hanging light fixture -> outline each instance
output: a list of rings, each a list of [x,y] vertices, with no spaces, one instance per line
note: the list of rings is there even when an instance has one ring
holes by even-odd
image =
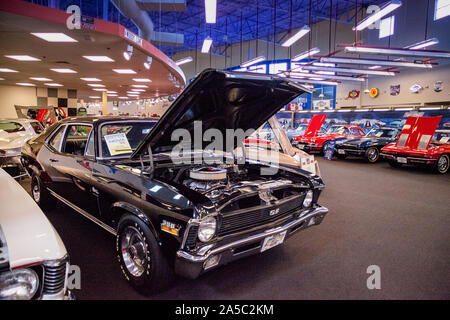
[[[188,63],[193,61],[192,57],[185,57],[187,58],[183,58],[179,60],[178,60],[175,62],[178,66],[183,64]]]
[[[281,46],[285,47],[289,47],[296,42],[305,35],[311,31],[309,30],[311,30],[309,26],[305,25],[297,32],[282,43]]]
[[[123,52],[123,57],[126,58],[124,59],[128,61],[130,60],[133,53],[133,47],[132,45],[128,45],[127,48],[127,50]]]
[[[204,39],[201,51],[203,53],[208,53],[210,50],[213,40],[209,37],[208,37]]]
[[[366,28],[375,22],[379,20],[401,6],[402,2],[399,0],[392,0],[383,6],[377,11],[371,15],[367,17],[358,23],[356,27],[353,27],[353,30],[360,31],[364,30]]]
[[[313,48],[309,50],[298,55],[291,59],[291,61],[295,61],[294,62],[302,60],[306,58],[308,58],[320,52],[320,49],[318,48]]]
[[[147,59],[147,60],[148,61],[144,62],[144,67],[148,70],[150,69],[152,62],[152,57],[148,56]]]
[[[263,61],[267,59],[263,56],[260,56],[245,62],[240,65],[241,68],[244,68],[252,65]]]
[[[309,66],[304,66],[303,69],[308,70],[329,71],[339,72],[346,73],[358,74],[377,75],[391,76],[395,76],[396,73],[391,71],[372,70],[366,69],[343,68],[337,67],[331,67]]]
[[[217,7],[217,0],[205,0],[205,15],[206,23],[216,23]]]
[[[411,45],[404,48],[409,49],[414,49],[412,50],[422,49],[439,43],[439,40],[436,38],[431,38]]]
[[[388,60],[370,59],[350,58],[330,57],[324,57],[320,58],[320,62],[327,62],[343,64],[355,64],[368,65],[379,66],[402,67],[407,67],[428,68],[432,68],[432,64],[428,63],[424,63],[404,61],[394,61]]]
[[[426,50],[420,50],[393,48],[376,47],[358,46],[345,46],[345,52],[352,53],[359,53],[376,54],[390,56],[409,56],[416,57],[439,58],[450,58],[450,52],[446,51]]]

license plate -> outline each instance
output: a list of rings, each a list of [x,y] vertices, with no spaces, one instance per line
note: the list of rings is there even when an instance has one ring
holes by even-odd
[[[398,157],[397,160],[398,163],[401,163],[406,164],[407,163],[407,159],[403,157]]]
[[[304,145],[303,144],[299,144],[298,147],[300,149],[304,149]]]
[[[345,150],[342,149],[338,149],[338,153],[341,154],[345,154]]]
[[[286,231],[270,236],[266,237],[264,240],[262,247],[261,252],[263,252],[278,245],[283,243],[286,235],[287,231]]]

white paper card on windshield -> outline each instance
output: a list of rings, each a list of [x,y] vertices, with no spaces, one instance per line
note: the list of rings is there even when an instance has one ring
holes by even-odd
[[[116,133],[118,134],[105,135],[104,137],[111,156],[117,155],[125,153],[131,153],[132,151],[131,147],[125,133]]]
[[[450,139],[450,137],[442,137],[439,142],[442,143],[447,143]]]
[[[377,135],[374,136],[381,137],[383,134],[383,132],[381,131],[375,134]]]

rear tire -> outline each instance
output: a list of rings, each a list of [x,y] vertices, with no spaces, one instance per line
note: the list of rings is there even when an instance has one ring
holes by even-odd
[[[370,163],[375,163],[379,160],[380,156],[380,154],[379,150],[375,147],[369,147],[366,151],[365,156],[366,160]]]
[[[37,174],[33,173],[32,175],[31,186],[31,193],[34,200],[43,210],[49,210],[53,209],[56,205],[57,201],[54,197],[51,196],[49,192],[46,188],[41,179]]]
[[[120,219],[116,239],[116,252],[120,267],[127,281],[141,294],[148,295],[159,292],[166,288],[172,277],[173,270],[169,265],[158,244],[154,235],[147,225],[137,217],[130,215],[125,215]]]
[[[450,164],[450,160],[449,155],[445,154],[442,154],[436,161],[436,162],[434,166],[434,171],[440,174],[446,174],[449,170]]]

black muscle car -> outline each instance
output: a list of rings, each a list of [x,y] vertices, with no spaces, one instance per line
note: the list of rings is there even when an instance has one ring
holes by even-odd
[[[141,118],[91,117],[78,117],[65,119],[49,128],[40,136],[29,141],[22,149],[22,162],[32,177],[32,194],[36,202],[44,207],[51,207],[56,198],[116,236],[117,257],[125,278],[139,291],[149,293],[161,290],[165,285],[173,268],[177,274],[194,278],[211,269],[249,255],[264,251],[280,244],[296,232],[321,223],[328,210],[317,203],[324,184],[319,177],[300,169],[280,164],[272,175],[262,175],[260,170],[275,165],[239,157],[236,151],[248,135],[232,139],[227,148],[208,150],[211,139],[183,140],[183,146],[188,148],[186,152],[173,152],[179,143],[172,138],[177,131],[198,135],[198,120],[205,130],[212,129],[225,136],[230,130],[258,128],[284,105],[306,90],[302,87],[285,79],[269,76],[218,71],[209,69],[203,72],[186,88],[158,122]]]
[[[354,156],[363,157],[370,163],[376,163],[380,158],[380,150],[388,144],[396,141],[400,132],[401,131],[395,128],[383,127],[381,128],[375,128],[370,131],[362,138],[352,138],[340,140],[336,142],[335,151],[336,156],[341,159],[344,159],[348,156]]]

